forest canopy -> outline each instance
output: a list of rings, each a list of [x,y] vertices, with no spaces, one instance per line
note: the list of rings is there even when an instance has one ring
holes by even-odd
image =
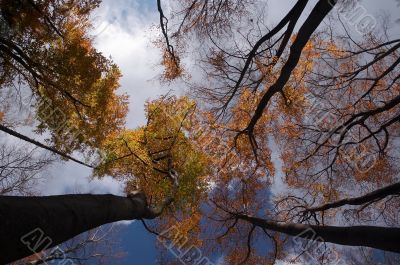
[[[217,264],[211,261],[218,257],[226,264],[398,264],[400,260],[400,230],[399,221],[400,193],[399,170],[400,95],[400,40],[396,31],[398,23],[366,13],[362,1],[310,0],[293,1],[283,15],[271,23],[269,16],[276,16],[273,6],[257,0],[223,0],[209,1],[187,0],[153,1],[158,20],[156,31],[147,41],[157,48],[161,74],[157,82],[167,89],[175,84],[183,87],[180,93],[169,92],[143,103],[146,124],[133,128],[128,125],[129,94],[120,91],[121,69],[95,47],[95,38],[91,37],[91,15],[100,4],[99,0],[0,0],[0,131],[23,141],[34,149],[14,148],[0,144],[0,218],[5,220],[0,236],[9,241],[0,245],[9,254],[1,254],[0,262],[10,262],[37,253],[50,260],[66,260],[50,252],[52,248],[74,237],[70,254],[86,256],[85,260],[106,261],[83,253],[94,242],[108,242],[90,229],[123,220],[140,220],[145,230],[157,237],[159,264]],[[93,179],[113,178],[124,186],[124,195],[75,194],[30,197],[36,176],[58,158],[78,163],[91,169]],[[30,251],[21,236],[30,233],[36,226],[52,239],[49,245]],[[27,98],[34,117],[18,119],[13,111],[15,104],[23,104]],[[37,259],[27,258],[25,264],[39,264]],[[134,98],[140,91],[133,87],[129,96]],[[36,150],[46,150],[45,155],[31,155]],[[116,251],[111,250],[111,260],[117,259]],[[27,219],[13,226],[14,221],[23,217]],[[170,254],[174,247],[183,255]],[[63,225],[57,216],[64,216]],[[63,232],[55,232],[61,225]]]

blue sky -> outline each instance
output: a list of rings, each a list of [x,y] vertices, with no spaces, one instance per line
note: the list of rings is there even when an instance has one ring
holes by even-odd
[[[121,241],[123,248],[127,253],[127,256],[117,265],[133,265],[137,264],[150,265],[156,265],[157,251],[155,246],[156,244],[156,236],[149,233],[145,230],[140,222],[134,222],[134,223],[124,228],[121,232],[122,236]]]

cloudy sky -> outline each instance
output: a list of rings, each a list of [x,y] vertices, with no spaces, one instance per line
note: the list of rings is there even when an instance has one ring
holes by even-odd
[[[143,107],[146,100],[155,98],[170,91],[180,94],[184,91],[185,86],[181,83],[168,85],[159,83],[157,78],[163,70],[157,66],[160,59],[159,50],[152,46],[150,40],[154,33],[154,27],[158,22],[158,15],[156,7],[156,0],[103,0],[102,4],[93,17],[94,25],[93,34],[95,38],[95,45],[104,55],[109,56],[118,64],[123,74],[121,82],[121,91],[130,94],[130,111],[128,117],[128,126],[132,128],[145,123]],[[103,193],[122,194],[122,185],[108,177],[101,180],[91,180],[89,177],[91,173],[88,169],[69,162],[54,166],[47,172],[48,178],[37,188],[47,195],[73,193],[93,193],[98,194]],[[122,242],[124,248],[128,255],[122,264],[154,265],[156,260],[155,238],[144,231],[140,223],[133,223],[128,225],[124,223]],[[384,16],[391,15],[394,20],[400,17],[397,13],[398,8],[395,0],[366,0],[361,2],[371,16],[378,18]],[[272,24],[282,17],[293,4],[294,0],[270,0],[268,4],[268,21]],[[277,188],[282,189],[284,184],[278,180],[275,184]],[[393,33],[395,38],[400,36],[399,32],[394,30]]]
[[[160,84],[158,77],[162,71],[158,64],[160,59],[159,49],[155,48],[151,42],[158,20],[158,14],[154,0],[103,0],[102,4],[93,16],[94,27],[95,45],[105,56],[110,56],[119,66],[123,74],[120,91],[122,93],[127,93],[130,97],[130,109],[127,120],[129,128],[134,128],[145,123],[144,104],[146,100],[155,98],[171,91],[178,94],[184,93],[185,88],[183,83]],[[91,174],[89,170],[73,163],[65,163],[52,169],[53,177],[41,188],[45,194],[61,194],[70,192],[117,193],[121,192],[120,184],[110,179],[88,181],[86,177]],[[391,14],[392,18],[400,17],[395,11],[397,9],[396,0],[387,0],[381,1],[365,0],[360,2],[370,15],[377,18]],[[268,21],[272,25],[292,7],[294,1],[288,0],[269,0],[268,5]],[[400,36],[399,31],[394,29],[395,35]]]

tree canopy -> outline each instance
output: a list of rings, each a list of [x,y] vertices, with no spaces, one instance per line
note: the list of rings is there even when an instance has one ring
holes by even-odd
[[[1,1],[1,21],[0,56],[1,72],[0,85],[3,91],[7,88],[15,88],[26,98],[31,95],[33,99],[32,106],[36,109],[37,133],[50,132],[49,142],[59,150],[68,153],[77,150],[82,150],[86,147],[98,147],[107,136],[123,128],[127,111],[127,96],[115,93],[119,86],[120,70],[111,60],[106,58],[93,47],[92,40],[88,34],[90,27],[89,15],[92,10],[98,6],[99,1],[34,1],[28,0],[8,1]]]
[[[265,21],[270,8],[255,0],[170,1],[171,11],[165,12],[163,0],[156,0],[160,21],[157,45],[161,50],[160,62],[164,70],[162,80],[172,82],[183,78],[187,87],[185,96],[165,95],[145,103],[146,124],[137,128],[128,128],[124,122],[127,111],[127,97],[117,93],[120,71],[116,65],[96,50],[88,33],[90,26],[89,13],[99,5],[99,1],[5,1],[0,3],[3,26],[0,41],[0,88],[27,90],[35,99],[36,133],[50,132],[48,149],[68,159],[73,151],[89,151],[89,155],[103,158],[99,164],[91,165],[94,177],[110,176],[124,183],[126,195],[133,200],[135,212],[130,215],[123,213],[125,201],[119,201],[116,218],[104,217],[107,222],[128,216],[142,221],[145,229],[159,237],[161,264],[179,264],[179,260],[169,254],[165,244],[169,242],[182,251],[195,247],[202,250],[180,258],[187,262],[208,262],[203,257],[214,258],[217,253],[221,254],[227,264],[273,264],[283,260],[291,263],[316,262],[323,264],[364,264],[378,261],[393,264],[399,263],[399,219],[400,195],[398,142],[400,129],[400,40],[392,38],[387,20],[368,29],[364,24],[346,24],[336,9],[357,10],[358,1],[300,0],[272,27]],[[14,126],[6,110],[0,109],[0,124]],[[195,67],[192,73],[183,62],[188,56]],[[71,140],[71,128],[80,133]],[[79,197],[89,205],[90,198]],[[61,118],[52,114],[60,110]],[[179,235],[169,233],[173,227]],[[102,198],[96,197],[95,203],[101,203]],[[67,201],[75,202],[76,198],[68,197]]]

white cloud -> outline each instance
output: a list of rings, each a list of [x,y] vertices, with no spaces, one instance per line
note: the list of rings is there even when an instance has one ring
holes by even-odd
[[[272,154],[271,153],[271,158],[274,164],[275,170],[276,171],[271,188],[271,192],[273,196],[275,196],[282,193],[283,192],[287,191],[288,187],[284,180],[283,163],[282,159],[280,157],[280,152],[279,147],[274,140],[272,136],[269,139],[269,146],[271,150]]]
[[[145,2],[114,0],[105,0],[93,17],[94,25],[92,33],[95,43],[95,47],[107,57],[111,57],[120,68],[122,72],[121,87],[119,91],[130,95],[127,123],[128,128],[134,128],[145,123],[144,104],[146,100],[155,98],[166,93],[170,90],[179,91],[179,87],[160,85],[157,79],[163,69],[157,66],[160,59],[160,51],[152,45],[150,36],[154,33],[154,27],[158,22],[157,12],[149,9]],[[90,179],[91,170],[71,162],[55,164],[48,172],[48,179],[40,185],[39,190],[43,191],[43,194],[50,195],[70,193],[103,193],[122,194],[122,188],[123,184],[109,177],[98,179]]]
[[[107,57],[111,57],[120,68],[123,75],[121,82],[120,92],[127,93],[130,97],[127,125],[130,129],[145,123],[144,106],[145,101],[166,93],[173,87],[160,86],[156,79],[162,69],[155,67],[160,59],[160,52],[150,42],[151,27],[157,23],[157,13],[152,9],[151,13],[146,6],[142,6],[136,1],[128,1],[117,0],[104,2],[94,16],[94,28],[92,33],[95,37],[95,47]],[[109,177],[101,179],[90,179],[91,170],[71,162],[57,164],[48,171],[49,178],[39,188],[46,195],[73,193],[103,193],[122,194],[122,188],[123,184]]]
[[[102,194],[107,194],[109,193],[119,195],[123,193],[123,187],[121,183],[109,177],[105,177],[101,179],[91,179],[91,170],[80,165],[78,165],[73,162],[67,162],[61,163],[61,162],[53,165],[44,175],[45,179],[41,184],[39,188],[44,195],[73,194],[85,193]]]
[[[95,39],[95,47],[106,56],[111,56],[120,68],[122,72],[123,76],[121,80],[121,92],[127,93],[130,97],[130,111],[128,115],[128,127],[134,127],[145,123],[144,109],[144,103],[147,99],[154,98],[169,91],[170,87],[161,86],[156,78],[161,74],[161,68],[157,66],[161,57],[158,49],[151,44],[151,35],[154,34],[154,25],[158,24],[157,17],[157,13],[143,8],[134,1],[128,6],[125,1],[113,1],[113,4],[105,5],[99,12],[104,21],[100,24],[104,26],[103,22],[109,23],[106,27]]]
[[[116,225],[124,226],[128,226],[132,224],[138,220],[127,220],[125,221],[120,221],[113,223]]]

